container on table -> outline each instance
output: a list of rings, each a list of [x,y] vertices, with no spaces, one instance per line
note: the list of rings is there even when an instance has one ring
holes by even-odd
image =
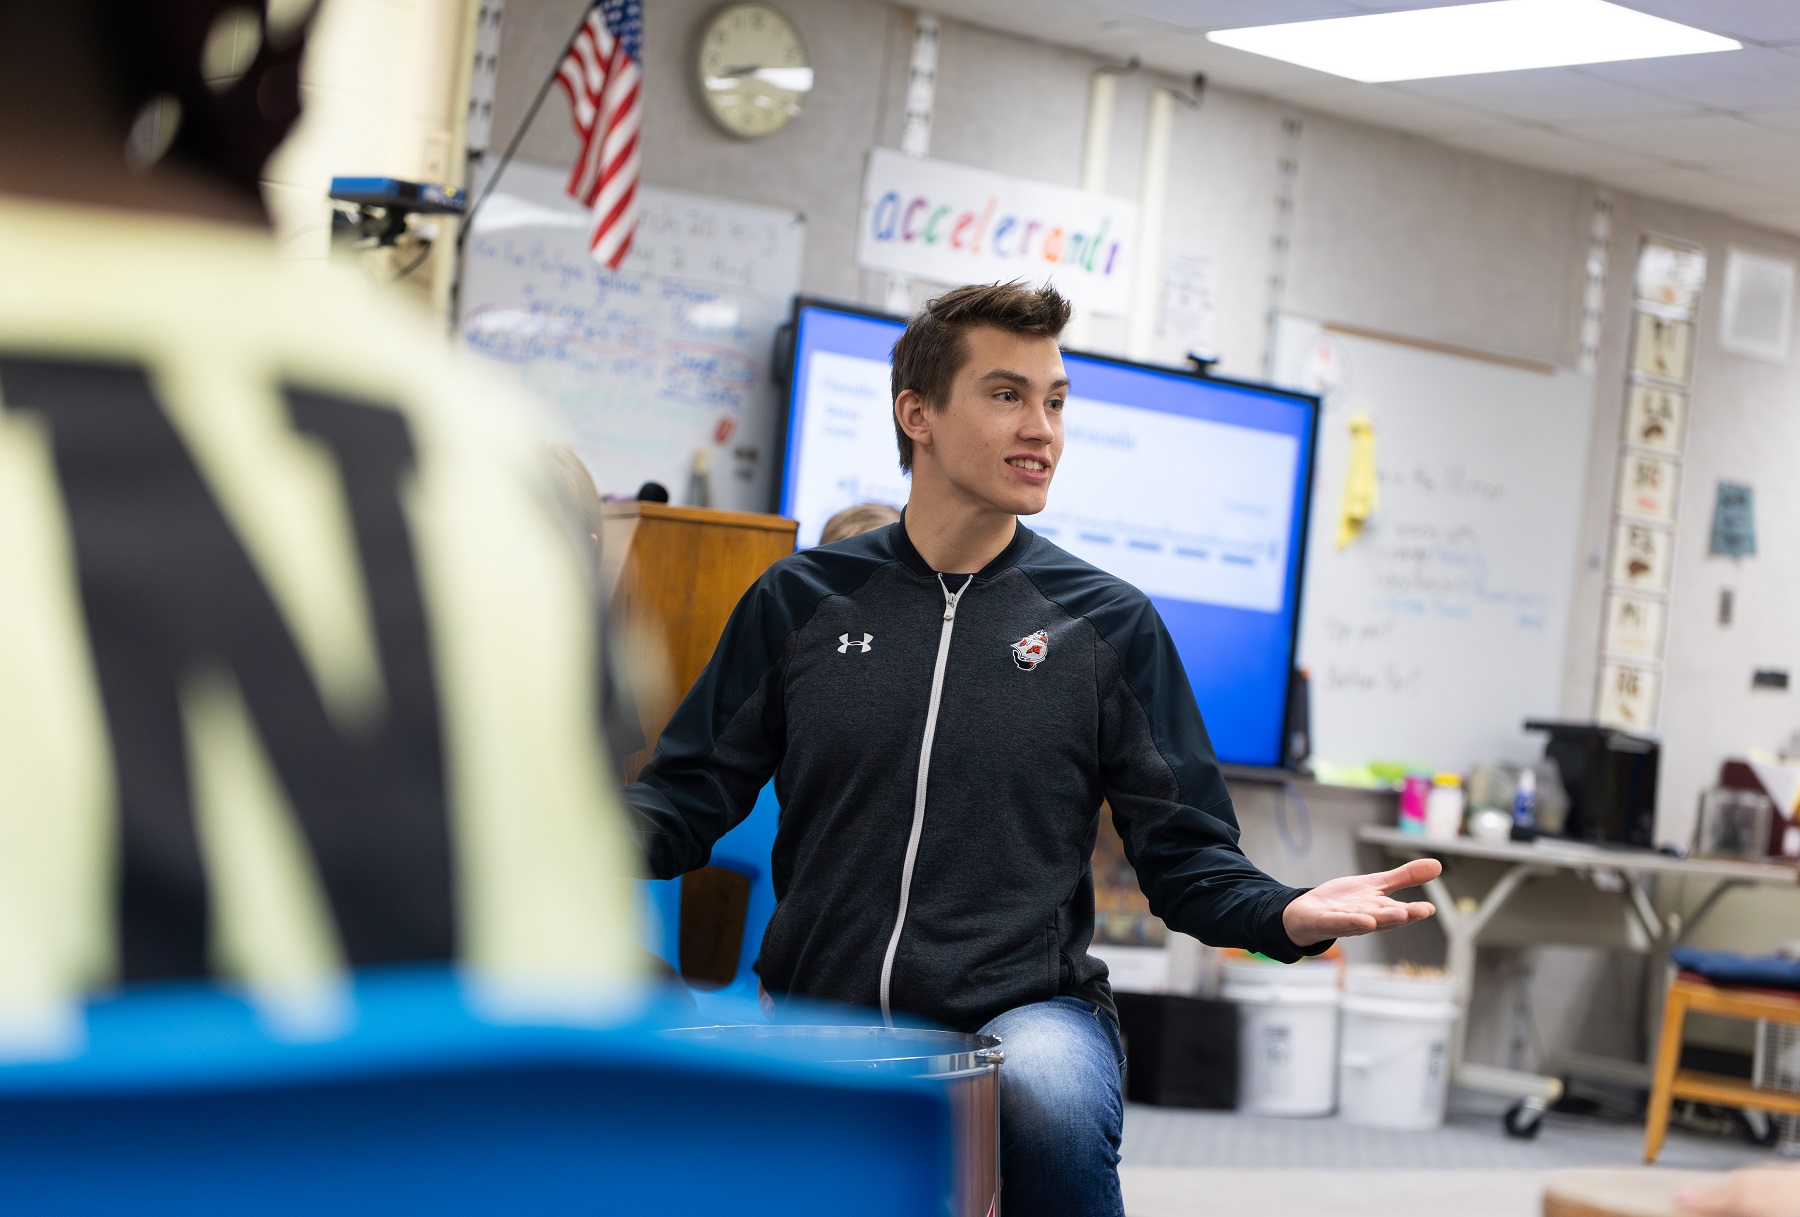
[[[1399,800],[1397,825],[1400,831],[1416,835],[1423,835],[1426,816],[1426,807],[1431,783],[1425,774],[1411,773],[1404,778]]]
[[[1433,780],[1433,785],[1427,799],[1424,821],[1424,835],[1427,839],[1441,841],[1455,840],[1462,832],[1466,804],[1460,777],[1453,773],[1437,773]]]

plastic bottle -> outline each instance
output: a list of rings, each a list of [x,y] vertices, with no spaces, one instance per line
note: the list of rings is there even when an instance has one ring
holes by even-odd
[[[1534,768],[1526,767],[1521,770],[1513,805],[1511,840],[1527,842],[1535,840],[1538,834],[1536,811],[1537,803],[1536,774]]]
[[[1404,780],[1399,803],[1398,827],[1401,832],[1411,835],[1423,835],[1425,830],[1427,796],[1429,787],[1425,776],[1417,773],[1408,773]]]
[[[1465,807],[1465,798],[1460,777],[1453,773],[1437,773],[1427,799],[1423,829],[1424,835],[1430,840],[1445,841],[1456,839],[1462,832]]]
[[[688,486],[688,506],[703,507],[711,507],[710,459],[711,451],[703,448],[696,451],[691,470]]]

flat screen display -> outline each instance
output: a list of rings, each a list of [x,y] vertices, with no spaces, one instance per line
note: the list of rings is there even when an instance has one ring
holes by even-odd
[[[1069,552],[1132,583],[1151,597],[1175,641],[1221,761],[1252,766],[1279,766],[1298,613],[1317,412],[1317,399],[1296,393],[1075,353],[1064,353],[1071,386],[1065,408],[1065,448],[1044,513],[1026,520],[1029,527]],[[825,520],[844,507],[869,501],[904,506],[910,482],[898,468],[891,407],[889,354],[904,324],[892,318],[801,302],[794,326],[780,511],[799,522],[798,545],[816,545]]]

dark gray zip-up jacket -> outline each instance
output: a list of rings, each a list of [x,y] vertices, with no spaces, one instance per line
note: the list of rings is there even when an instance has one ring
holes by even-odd
[[[707,864],[712,844],[747,815],[771,775],[782,807],[771,868],[778,905],[764,936],[758,970],[769,992],[895,1010],[970,1031],[1007,1009],[1069,993],[1113,1010],[1105,965],[1088,954],[1094,919],[1091,861],[1101,800],[1106,799],[1153,911],[1172,927],[1218,946],[1243,946],[1287,962],[1302,955],[1282,930],[1281,912],[1301,890],[1275,882],[1244,857],[1229,796],[1173,641],[1146,595],[1020,526],[1006,550],[952,595],[914,549],[901,523],[785,558],[769,569],[737,605],[712,659],[663,732],[653,759],[627,792],[653,874],[664,879]]]

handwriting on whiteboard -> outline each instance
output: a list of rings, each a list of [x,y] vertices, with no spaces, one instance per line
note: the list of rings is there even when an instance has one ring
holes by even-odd
[[[1577,562],[1572,520],[1580,514],[1594,401],[1591,378],[1561,371],[1551,374],[1326,328],[1317,321],[1287,316],[1279,320],[1274,353],[1277,373],[1326,392],[1307,556],[1299,654],[1312,677],[1312,739],[1317,757],[1342,763],[1389,759],[1459,770],[1479,760],[1530,755],[1542,745],[1521,728],[1525,720],[1586,711],[1565,702],[1564,658]],[[1366,414],[1374,424],[1379,501],[1363,532],[1345,547],[1335,544],[1340,506],[1352,464],[1351,415]]]
[[[636,274],[677,276],[753,291],[767,289],[770,276],[769,263],[779,253],[783,239],[782,221],[727,218],[703,207],[674,202],[639,209],[638,231],[645,239],[636,241],[624,268]]]
[[[627,381],[664,401],[738,415],[757,382],[757,363],[741,349],[749,339],[735,304],[714,291],[681,283],[609,273],[589,260],[576,258],[539,237],[479,236],[471,243],[470,258],[496,260],[532,275],[521,300],[477,306],[463,320],[463,341],[473,352],[514,365],[547,362]],[[533,283],[556,284],[554,293],[540,295],[529,286]]]
[[[1425,667],[1394,653],[1404,651],[1410,622],[1480,620],[1526,632],[1543,632],[1552,604],[1550,596],[1508,585],[1492,571],[1482,528],[1469,521],[1460,503],[1488,512],[1502,504],[1509,493],[1504,482],[1461,465],[1435,466],[1419,463],[1407,467],[1378,469],[1384,507],[1359,541],[1364,613],[1334,612],[1320,618],[1319,636],[1331,653],[1316,676],[1325,691],[1338,694],[1413,697],[1424,688]]]

